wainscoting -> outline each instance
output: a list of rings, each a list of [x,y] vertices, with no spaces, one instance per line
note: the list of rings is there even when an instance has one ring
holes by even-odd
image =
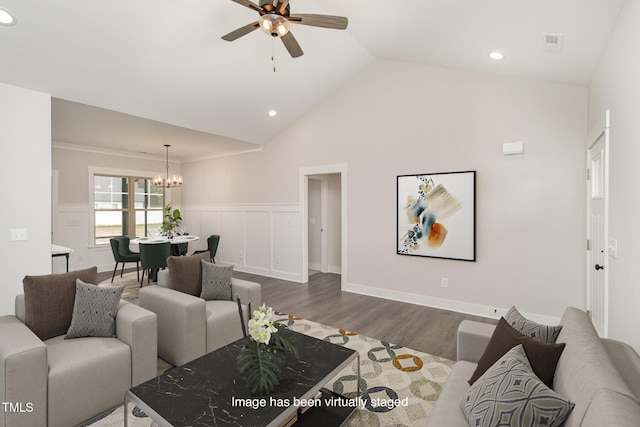
[[[204,249],[206,245],[206,237],[212,234],[220,234],[221,238],[216,260],[226,264],[233,264],[235,270],[288,280],[300,282],[302,278],[301,267],[302,263],[301,236],[301,220],[299,206],[295,204],[284,204],[280,205],[234,205],[212,206],[183,206],[181,209],[185,226],[188,232],[201,237],[199,243]]]
[[[189,253],[206,248],[206,238],[212,234],[222,235],[215,261],[234,265],[234,270],[298,282],[302,282],[302,219],[299,204],[280,204],[278,205],[215,205],[181,206],[184,227],[190,234],[199,236],[200,240],[189,244]],[[53,242],[73,249],[69,265],[71,270],[96,265],[101,272],[113,270],[114,265],[113,257],[109,246],[96,246],[92,244],[91,216],[92,212],[88,205],[60,205],[54,216],[54,233]],[[52,272],[63,272],[65,268],[64,261],[54,259]],[[330,264],[330,271],[340,273],[340,266]]]

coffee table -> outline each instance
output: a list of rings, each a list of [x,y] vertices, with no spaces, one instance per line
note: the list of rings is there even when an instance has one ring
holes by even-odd
[[[294,332],[300,347],[300,361],[287,356],[286,372],[273,394],[266,396],[253,396],[240,379],[236,366],[236,357],[243,345],[242,339],[179,367],[172,368],[155,378],[128,390],[125,396],[125,427],[128,422],[128,402],[132,402],[161,426],[218,426],[222,425],[251,426],[280,426],[298,410],[293,399],[311,399],[326,384],[341,371],[357,360],[357,391],[356,397],[360,397],[360,360],[358,352],[332,343]],[[333,420],[336,415],[335,406],[311,407],[304,416],[308,418],[322,417],[325,408]],[[355,409],[354,405],[339,405],[343,410],[340,416],[345,418]]]

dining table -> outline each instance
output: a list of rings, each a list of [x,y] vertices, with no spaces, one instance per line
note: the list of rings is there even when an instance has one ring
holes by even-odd
[[[199,236],[193,235],[177,235],[172,237],[164,236],[160,236],[140,237],[130,240],[130,249],[135,252],[140,252],[139,245],[148,245],[166,243],[171,243],[171,255],[176,256],[182,255],[178,246],[181,244],[193,242],[199,240]],[[157,279],[157,271],[155,268],[150,274],[151,280],[155,282]]]
[[[177,245],[193,242],[199,240],[199,236],[193,235],[177,235],[172,237],[164,236],[158,236],[140,237],[130,240],[130,248],[132,251],[139,252],[139,244],[158,244],[167,242],[171,243],[172,251],[172,255],[179,255],[180,253]]]

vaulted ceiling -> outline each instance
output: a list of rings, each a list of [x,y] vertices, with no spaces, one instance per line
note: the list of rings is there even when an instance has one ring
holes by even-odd
[[[0,82],[49,93],[55,98],[52,105],[52,137],[55,142],[163,155],[165,143],[172,144],[172,158],[189,160],[257,149],[376,59],[402,61],[587,86],[615,24],[623,0],[290,0],[291,12],[339,15],[350,18],[347,31],[292,25],[292,31],[306,54],[293,60],[279,41],[275,40],[275,73],[272,59],[273,40],[259,29],[233,42],[223,41],[220,36],[258,19],[257,13],[230,0],[113,0],[106,2],[79,0],[0,0],[0,6],[18,17],[16,26],[0,26]],[[560,49],[546,46],[544,34],[560,34]],[[488,53],[499,49],[506,57],[501,61],[490,60]],[[274,118],[267,114],[270,109],[278,110]]]

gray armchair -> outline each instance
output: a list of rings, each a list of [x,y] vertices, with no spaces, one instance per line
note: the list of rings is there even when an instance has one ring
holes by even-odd
[[[261,284],[234,278],[231,279],[233,301],[216,300],[208,301],[193,295],[171,289],[170,274],[171,264],[168,269],[158,273],[158,285],[144,287],[140,290],[139,305],[157,314],[158,322],[158,356],[175,366],[179,366],[235,341],[243,337],[241,322],[235,298],[237,294],[243,303],[243,317],[247,320],[248,312],[247,304],[251,303],[252,308],[258,308],[262,303]]]
[[[108,338],[85,337],[65,340],[63,334],[43,341],[25,325],[25,312],[24,295],[19,295],[15,301],[16,315],[0,316],[0,382],[0,399],[4,402],[22,403],[27,410],[23,412],[0,411],[0,427],[21,426],[66,427],[78,424],[105,411],[122,404],[125,392],[130,388],[157,376],[157,324],[155,314],[135,305],[122,301],[116,316],[116,337]]]

